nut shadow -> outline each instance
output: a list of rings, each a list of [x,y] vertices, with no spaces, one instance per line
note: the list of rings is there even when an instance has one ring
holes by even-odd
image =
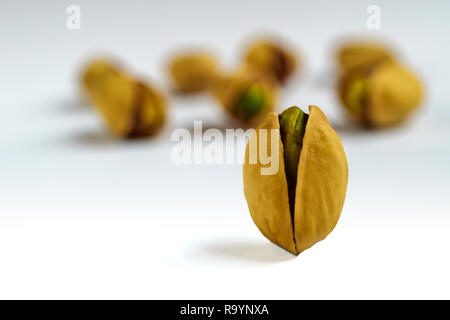
[[[330,123],[333,129],[341,136],[368,137],[375,138],[379,137],[396,135],[408,132],[410,126],[406,124],[398,126],[377,129],[366,126],[359,124],[348,119],[341,122],[332,122]]]
[[[335,131],[340,135],[358,135],[371,134],[375,131],[374,130],[362,126],[348,120],[343,120],[345,121],[337,122],[331,122],[330,124]]]
[[[70,137],[70,142],[81,145],[100,146],[108,146],[120,144],[121,140],[118,139],[107,133],[105,130],[101,131],[97,131],[91,130],[93,131],[87,131],[79,132],[74,135]]]
[[[250,262],[264,264],[271,264],[278,263],[295,259],[296,256],[269,242],[265,241],[263,242],[247,240],[233,241],[221,240],[209,244],[200,249],[200,255],[208,257],[238,261],[245,262]]]
[[[75,145],[93,147],[97,148],[102,147],[106,148],[126,145],[129,146],[139,146],[144,145],[146,146],[157,145],[161,143],[162,139],[164,139],[163,135],[157,135],[150,137],[122,138],[117,137],[112,134],[106,129],[102,130],[100,128],[97,130],[89,130],[77,132],[64,139],[64,143],[68,145]]]
[[[88,101],[85,97],[79,95],[71,97],[61,98],[51,103],[50,110],[51,111],[56,113],[65,114],[83,113],[86,112],[93,111],[93,109]]]

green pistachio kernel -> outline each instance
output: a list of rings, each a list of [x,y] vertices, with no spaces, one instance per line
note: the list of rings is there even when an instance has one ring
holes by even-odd
[[[281,138],[284,150],[284,157],[285,169],[288,186],[288,191],[291,215],[293,217],[297,181],[298,165],[301,151],[303,144],[303,139],[308,119],[308,115],[303,112],[300,108],[293,106],[283,111],[279,116]]]
[[[265,103],[265,95],[263,91],[259,85],[253,84],[242,94],[238,101],[236,108],[236,112],[238,116],[244,120],[250,119],[258,115],[263,111]]]
[[[366,89],[366,85],[367,81],[362,77],[358,77],[360,78],[353,79],[351,83],[347,92],[346,101],[347,101],[348,109],[352,114],[359,115],[362,113],[363,106]]]

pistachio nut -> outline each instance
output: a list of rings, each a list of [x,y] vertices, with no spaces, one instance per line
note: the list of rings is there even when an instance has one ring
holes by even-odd
[[[216,58],[211,54],[204,52],[194,52],[192,53],[184,54],[174,57],[169,64],[169,71],[174,89],[178,92],[187,94],[203,92],[209,89],[210,86],[218,74],[218,64]]]
[[[350,115],[366,126],[378,128],[393,126],[401,123],[407,119],[420,105],[423,98],[423,87],[418,77],[410,70],[399,63],[392,60],[385,60],[369,67],[353,68],[343,72],[338,82],[338,91],[341,102]]]
[[[275,80],[260,73],[246,68],[244,68],[239,71],[231,75],[225,75],[217,79],[212,90],[214,96],[224,109],[232,118],[237,120],[246,125],[252,125],[261,120],[262,116],[266,113],[274,110],[276,106],[278,94],[278,87]]]
[[[263,41],[258,41],[253,44],[246,50],[244,58],[247,65],[251,68],[277,79],[279,83],[284,84],[297,68],[298,63],[294,51],[274,41],[268,40],[261,40]]]
[[[87,95],[92,104],[99,110],[110,130],[120,137],[129,138],[150,136],[158,132],[164,125],[166,118],[166,100],[164,96],[143,82],[132,77],[111,63],[105,60],[97,60],[89,64],[83,73],[81,81]]]
[[[278,115],[272,112],[267,114],[264,121],[250,138],[246,150],[245,160],[243,168],[244,192],[252,219],[263,235],[274,243],[296,255],[323,239],[333,230],[339,218],[345,199],[348,176],[348,168],[342,142],[320,109],[315,106],[309,106],[310,115],[305,114],[298,107],[291,107]],[[262,169],[268,166],[263,154],[269,155],[280,163],[277,171],[264,175]]]
[[[394,56],[388,48],[380,44],[373,42],[356,42],[344,45],[338,50],[336,55],[338,64],[341,70],[345,70],[364,67],[373,65],[379,62],[386,60],[394,60]]]

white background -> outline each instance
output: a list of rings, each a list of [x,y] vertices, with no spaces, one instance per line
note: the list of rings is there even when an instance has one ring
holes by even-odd
[[[216,298],[289,299],[312,298],[450,298],[449,213],[450,169],[450,93],[448,1],[81,1],[2,1],[0,11],[1,74],[0,79],[0,298]],[[305,111],[308,104],[317,104],[323,109],[343,140],[349,163],[350,173],[346,204],[336,229],[323,241],[296,257],[268,242],[252,223],[244,198],[241,165],[173,165],[170,160],[170,132],[177,127],[191,128],[194,120],[204,120],[204,126],[222,126],[225,118],[218,106],[206,97],[184,99],[171,96],[171,120],[164,133],[152,140],[124,142],[110,136],[95,111],[80,99],[77,77],[83,63],[96,53],[107,53],[119,59],[131,70],[149,79],[161,88],[167,88],[164,65],[167,55],[184,46],[205,46],[216,51],[226,67],[237,66],[240,49],[248,37],[263,31],[274,32],[291,41],[303,55],[304,73],[283,92],[281,106],[300,105]],[[402,128],[379,132],[361,131],[348,125],[341,113],[333,90],[332,49],[340,37],[354,34],[375,36],[388,39],[406,63],[421,74],[427,90],[427,98],[422,110]],[[375,31],[366,29],[366,7],[371,4],[379,5],[382,13],[381,30]],[[71,31],[66,28],[66,8],[71,3],[81,7],[81,30]]]

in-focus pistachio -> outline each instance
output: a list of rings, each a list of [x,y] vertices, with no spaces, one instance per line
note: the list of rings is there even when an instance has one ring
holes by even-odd
[[[309,117],[296,107],[291,107],[279,115],[272,112],[267,114],[265,119],[250,139],[247,146],[243,170],[244,192],[252,219],[262,234],[271,241],[294,254],[298,254],[326,237],[334,228],[339,218],[345,199],[348,176],[347,162],[342,143],[336,132],[332,129],[326,117],[317,106],[309,106]],[[267,164],[264,153],[279,161],[278,170],[273,174],[262,174],[262,170]]]
[[[284,84],[297,68],[298,63],[294,51],[279,43],[271,40],[264,40],[260,41],[257,41],[248,48],[245,54],[245,63],[250,67],[266,75],[273,77],[278,80],[279,83]]]
[[[388,48],[380,44],[373,42],[354,42],[341,46],[336,55],[338,64],[339,67],[344,70],[355,68],[367,67],[378,63],[385,60],[394,60],[394,56]]]
[[[273,110],[276,106],[277,98],[277,86],[276,81],[250,69],[244,68],[232,75],[224,76],[216,80],[212,93],[230,116],[244,124],[249,125],[255,124],[266,113]]]
[[[218,64],[216,58],[211,54],[204,52],[193,52],[191,53],[183,54],[176,57],[169,63],[169,71],[174,89],[178,92],[186,94],[203,92],[209,89],[218,74]]]
[[[164,96],[143,82],[132,77],[111,63],[105,60],[96,60],[89,64],[82,74],[82,84],[89,99],[96,107],[100,112],[110,130],[120,137],[129,138],[150,136],[157,133],[164,125],[166,118],[166,100]]]
[[[414,73],[404,66],[399,63],[392,60],[385,60],[367,67],[351,68],[342,73],[338,82],[338,89],[341,102],[350,115],[368,127],[387,127],[399,124],[406,120],[420,105],[423,95],[423,88],[419,79]]]

